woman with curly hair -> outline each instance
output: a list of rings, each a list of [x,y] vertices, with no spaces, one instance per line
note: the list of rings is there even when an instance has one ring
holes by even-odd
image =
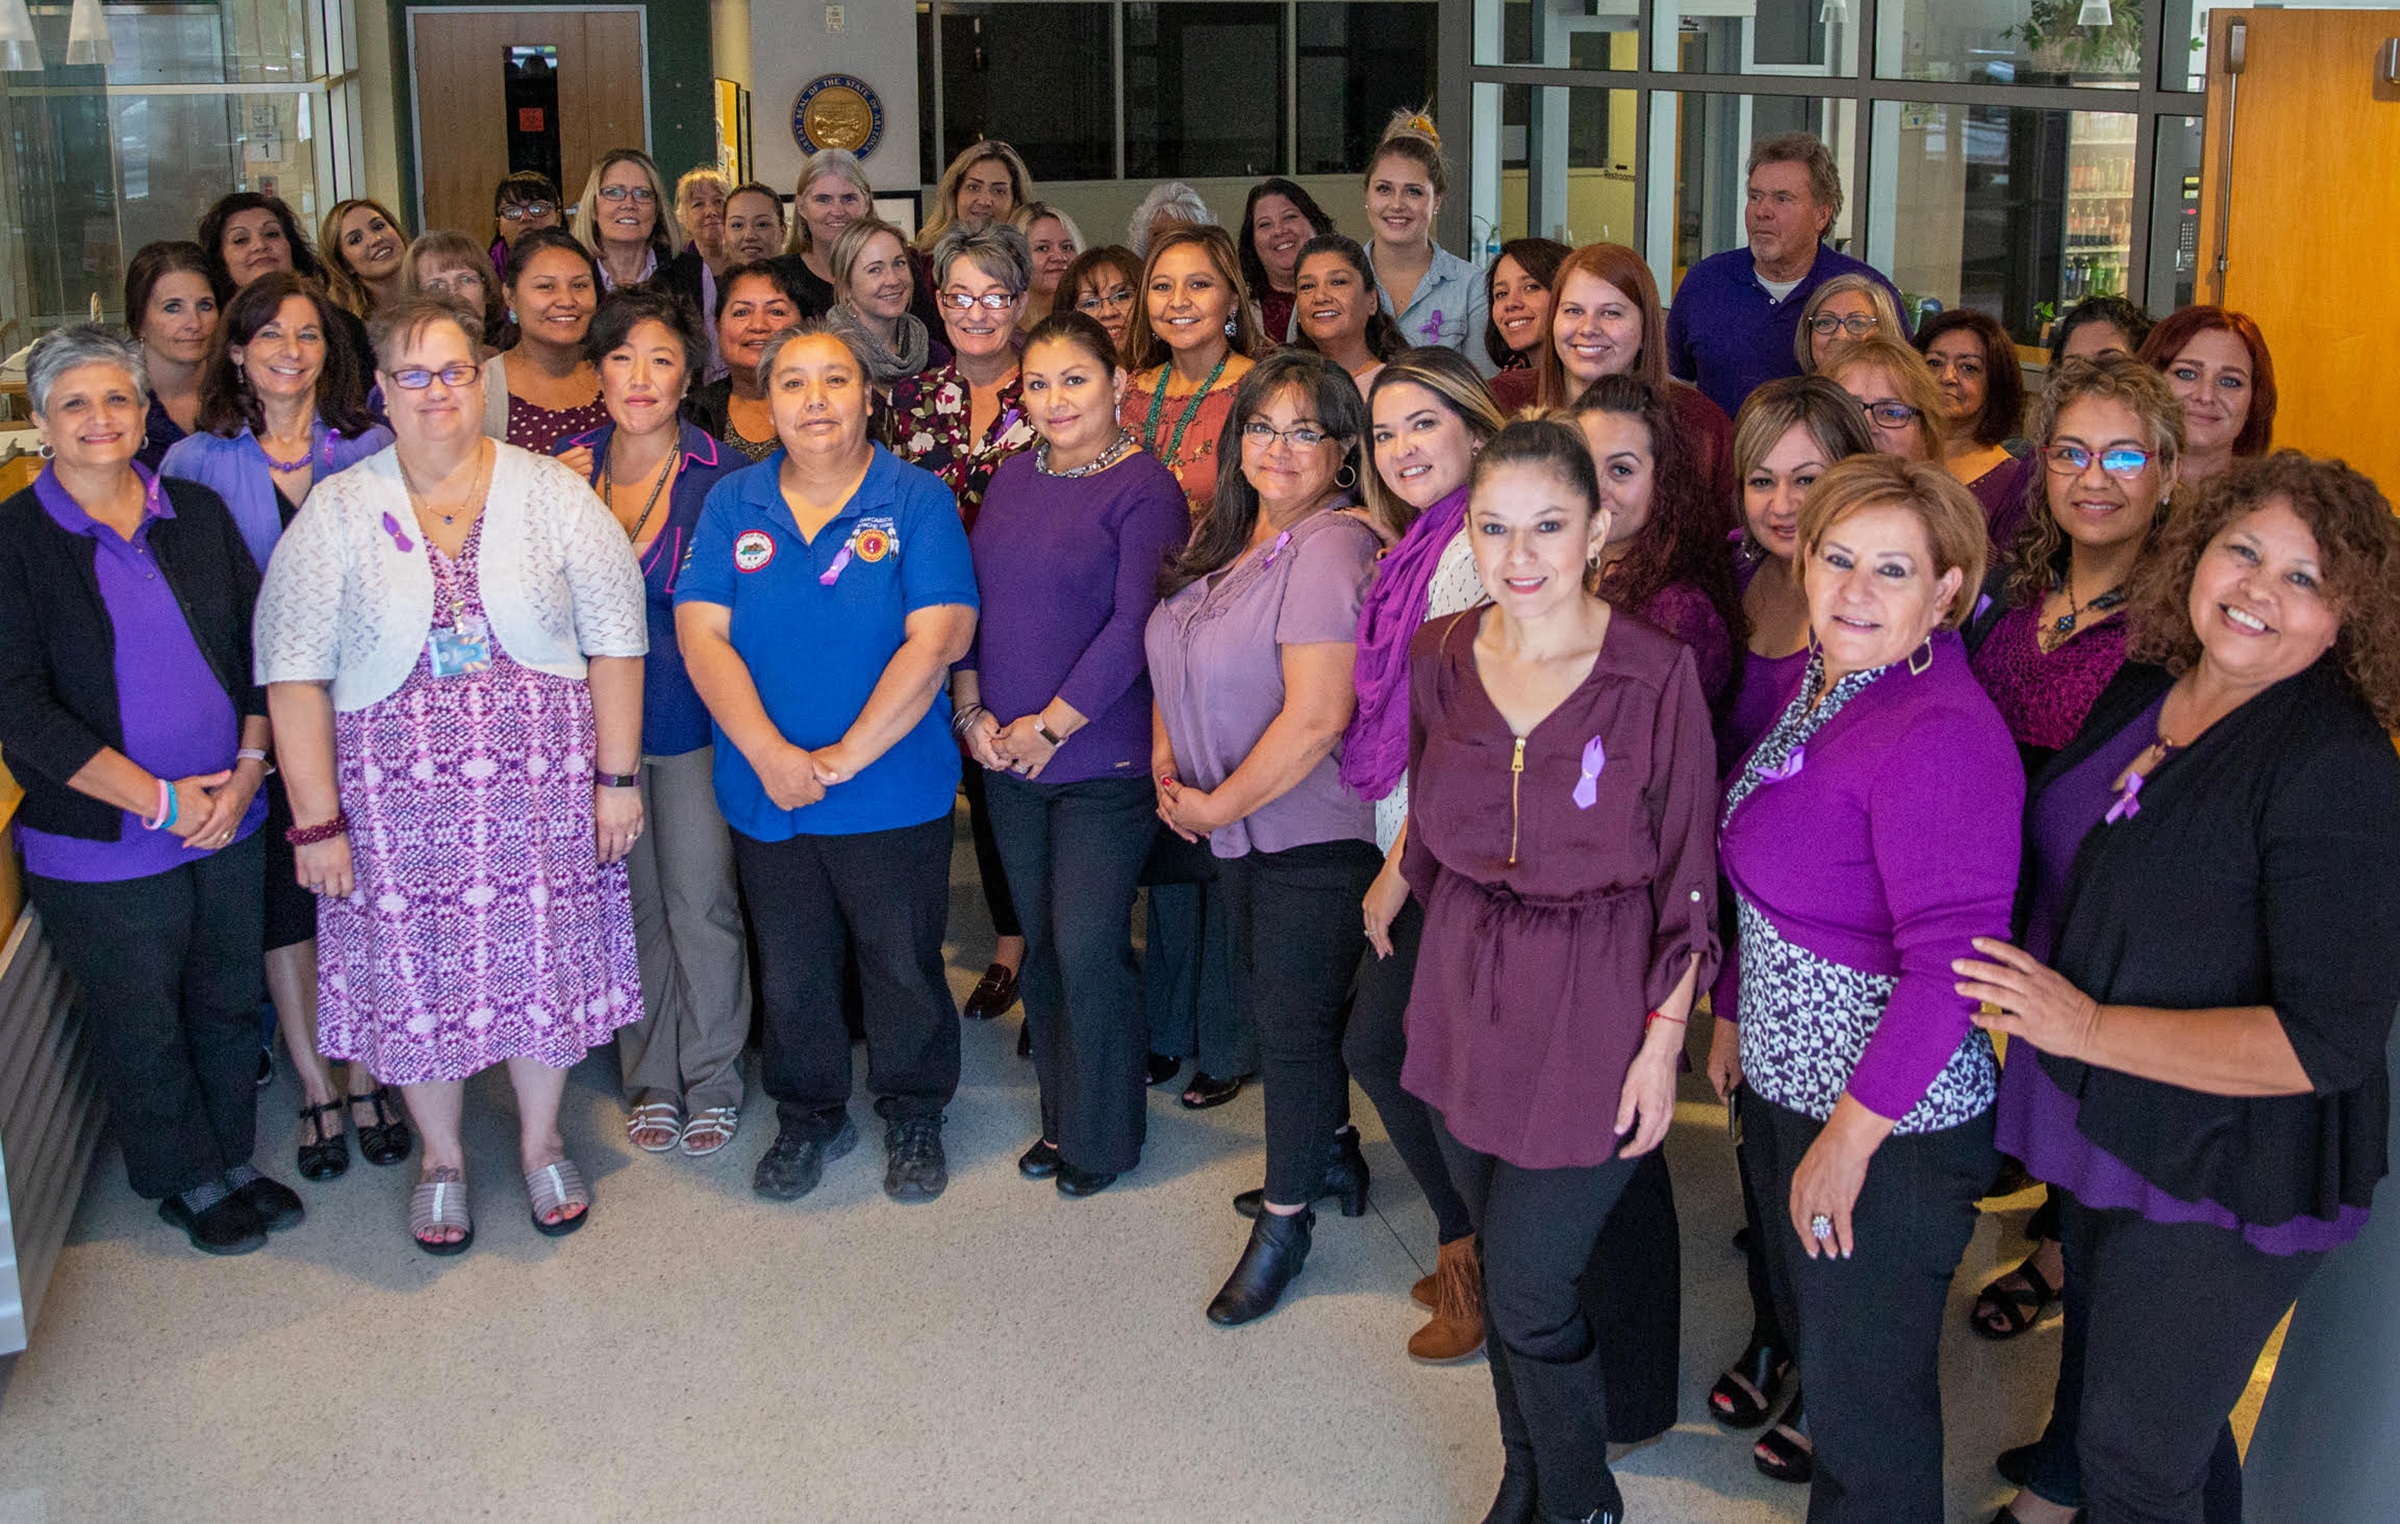
[[[2068,1318],[2053,1412],[2012,1512],[2024,1524],[2053,1524],[2082,1506],[2091,1521],[2201,1519],[2203,1496],[2239,1484],[2228,1415],[2249,1380],[2261,1348],[2327,1252],[2359,1235],[2387,1159],[2387,1046],[2400,984],[2386,947],[2400,915],[2400,765],[2387,734],[2400,726],[2400,523],[2373,483],[2342,465],[2287,451],[2230,467],[2179,510],[2129,587],[2130,657],[2075,738],[2036,777],[2026,817],[2021,947],[1986,939],[1955,965],[1960,995],[1985,1003],[1978,1024],[2011,1037],[1997,1139],[2059,1196],[2065,1238]]]

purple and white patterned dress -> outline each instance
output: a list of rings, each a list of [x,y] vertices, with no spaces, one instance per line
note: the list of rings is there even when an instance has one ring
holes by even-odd
[[[380,1082],[400,1084],[460,1080],[506,1059],[528,1055],[553,1068],[569,1067],[642,1011],[626,867],[597,863],[593,803],[594,712],[586,684],[519,665],[494,636],[488,668],[437,679],[424,651],[403,687],[364,709],[336,713],[339,793],[348,818],[357,888],[350,898],[320,900],[319,1050],[329,1058],[362,1060]],[[482,528],[479,520],[456,562],[428,547],[474,617],[484,616],[476,563]]]

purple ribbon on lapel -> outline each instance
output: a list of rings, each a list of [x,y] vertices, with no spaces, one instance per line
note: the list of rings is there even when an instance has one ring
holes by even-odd
[[[390,537],[398,550],[404,553],[412,552],[415,548],[414,543],[406,534],[394,515],[387,511],[382,516],[382,526]]]
[[[1429,343],[1438,343],[1441,333],[1444,314],[1440,309],[1435,309],[1421,330]]]
[[[1262,568],[1272,565],[1278,556],[1286,547],[1292,539],[1292,532],[1287,530],[1280,533],[1262,560]]]
[[[2127,776],[2119,796],[2104,817],[2104,823],[2113,824],[2135,817],[2140,813],[2139,797],[2144,781],[2142,775],[2135,773]]]
[[[1787,781],[1796,776],[1802,771],[1805,760],[1805,745],[1794,747],[1784,761],[1771,767],[1760,767],[1759,772],[1760,782],[1767,783]]]
[[[852,547],[846,541],[828,568],[819,578],[821,585],[832,586],[852,559]]]
[[[1581,755],[1579,779],[1572,792],[1572,800],[1579,809],[1590,809],[1597,803],[1597,779],[1605,763],[1605,752],[1602,737],[1596,734],[1585,743]]]

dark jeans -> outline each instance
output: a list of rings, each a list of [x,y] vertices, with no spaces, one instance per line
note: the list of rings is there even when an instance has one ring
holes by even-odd
[[[1584,1308],[1580,1284],[1613,1210],[1641,1160],[1618,1158],[1590,1167],[1525,1169],[1462,1145],[1443,1125],[1438,1135],[1449,1169],[1477,1229],[1483,1270],[1488,1355],[1504,1447],[1531,1453],[1542,1506],[1548,1514],[1580,1519],[1615,1500],[1618,1492],[1606,1462],[1608,1431],[1605,1365]]]
[[[844,944],[856,960],[863,992],[870,1089],[878,1095],[878,1112],[890,1118],[940,1116],[956,1089],[960,1072],[959,1014],[944,979],[943,952],[953,825],[947,814],[919,826],[844,835],[800,835],[771,844],[733,833],[737,871],[757,935],[760,985],[767,1015],[761,1067],[765,1092],[776,1102],[781,1126],[801,1137],[828,1140],[841,1129],[853,1083],[849,1036],[843,1013]]]
[[[2088,1524],[2163,1524],[2167,1521],[2238,1524],[2242,1514],[2239,1454],[2227,1419],[2253,1373],[2261,1348],[2324,1257],[2320,1254],[2266,1255],[2235,1233],[2205,1224],[2157,1224],[2129,1211],[2090,1209],[2055,1185],[2067,1271],[2066,1320],[2053,1412],[2038,1447],[2031,1490],[2048,1501],[2085,1508]]]
[[[123,1147],[130,1183],[139,1196],[157,1200],[207,1183],[251,1158],[255,1143],[264,906],[262,831],[241,842],[155,875],[112,883],[71,882],[28,875],[25,885],[59,961],[78,983],[77,1011],[92,1039],[99,1078]]]
[[[1474,1232],[1465,1202],[1450,1179],[1430,1107],[1400,1084],[1406,1053],[1404,1022],[1423,933],[1424,911],[1413,896],[1406,901],[1389,928],[1392,956],[1379,959],[1370,946],[1361,962],[1341,1052],[1351,1075],[1372,1101],[1394,1147],[1434,1213],[1439,1243],[1448,1244]]]
[[[1154,784],[1146,777],[1111,778],[1052,785],[994,773],[987,780],[989,817],[1028,941],[1021,981],[1039,1084],[1042,1132],[1077,1169],[1117,1174],[1138,1165],[1145,1133],[1147,1020],[1131,940],[1131,906],[1156,825]]]
[[[1266,1201],[1280,1205],[1303,1205],[1314,1196],[1332,1152],[1332,1137],[1347,1115],[1348,1075],[1342,1063],[1342,1027],[1346,1004],[1365,944],[1360,904],[1382,861],[1370,841],[1342,839],[1220,860],[1221,883],[1229,913],[1231,950],[1243,1007],[1258,1028],[1266,1119]]]
[[[1195,1059],[1197,1069],[1221,1080],[1247,1076],[1259,1068],[1256,1028],[1242,1006],[1233,973],[1227,912],[1216,863],[1205,840],[1189,844],[1160,826],[1141,880],[1149,888],[1143,967],[1151,1051],[1167,1057]]]
[[[1640,1443],[1664,1432],[1676,1423],[1679,1378],[1681,1292],[1679,1222],[1663,1146],[1640,1157],[1597,1238],[1580,1283],[1581,1298],[1605,1380],[1608,1438],[1611,1443]]]
[[[987,781],[989,773],[970,759],[963,759],[962,784],[968,807],[970,833],[976,856],[981,887],[996,937],[1011,937],[1024,935],[989,815]]]
[[[1874,1154],[1852,1213],[1854,1255],[1809,1257],[1796,1238],[1787,1210],[1794,1173],[1824,1124],[1762,1099],[1745,1086],[1738,1102],[1764,1229],[1768,1268],[1784,1329],[1794,1339],[1805,1383],[1815,1467],[1808,1517],[1815,1524],[1861,1521],[1919,1524],[1945,1516],[1939,1354],[1948,1291],[1976,1221],[1975,1204],[1994,1176],[1993,1113],[1939,1132],[1889,1136]]]

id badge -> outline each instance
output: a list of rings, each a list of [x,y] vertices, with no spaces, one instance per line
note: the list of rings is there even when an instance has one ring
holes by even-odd
[[[486,622],[481,617],[468,617],[461,620],[457,629],[434,628],[429,637],[432,672],[435,677],[450,677],[482,671],[490,665],[490,639]]]

